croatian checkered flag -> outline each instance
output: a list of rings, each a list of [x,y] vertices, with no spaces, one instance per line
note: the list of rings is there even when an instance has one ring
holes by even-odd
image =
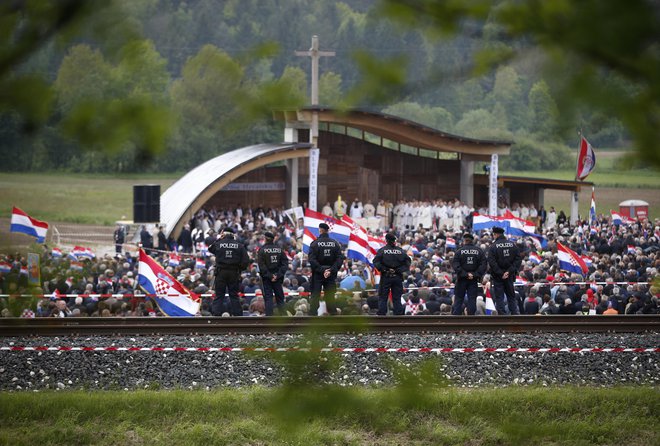
[[[140,249],[139,256],[138,285],[156,302],[162,313],[168,316],[194,316],[199,312],[200,306],[200,297],[188,290],[166,271],[152,258],[146,254],[144,250]]]

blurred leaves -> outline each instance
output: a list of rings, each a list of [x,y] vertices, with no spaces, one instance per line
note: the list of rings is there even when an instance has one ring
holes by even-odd
[[[459,1],[415,0],[383,0],[380,10],[386,17],[410,27],[427,30],[432,35],[457,35],[474,33],[475,23],[497,31],[498,38],[512,42],[531,41],[544,50],[547,78],[554,80],[551,85],[557,92],[557,101],[561,116],[566,120],[574,119],[580,107],[591,107],[620,119],[634,139],[638,157],[647,163],[660,168],[660,150],[656,149],[660,136],[660,13],[657,2],[646,0],[634,0],[623,2],[614,0],[552,1],[538,0],[493,2],[482,0]],[[474,65],[476,75],[489,68],[493,69],[516,58],[524,59],[528,53],[499,47],[487,48],[479,53]],[[624,90],[610,89],[609,85],[612,78],[622,78],[630,86]],[[574,122],[576,128],[582,123]]]
[[[166,141],[175,123],[164,98],[165,88],[170,80],[166,70],[166,61],[155,52],[152,43],[141,40],[132,22],[127,20],[116,2],[94,2],[83,0],[65,0],[54,2],[26,0],[0,3],[0,110],[14,112],[20,117],[24,133],[33,133],[50,120],[57,123],[63,136],[78,142],[83,148],[110,153],[133,150],[139,160],[143,161],[164,150]],[[41,48],[54,42],[67,44],[82,37],[99,44],[95,49],[90,44],[74,45],[62,62],[55,82],[50,86],[44,77],[22,72],[22,65]]]
[[[360,50],[353,53],[354,61],[363,75],[362,79],[354,86],[347,93],[342,106],[348,109],[359,104],[369,103],[381,104],[389,101],[393,98],[403,94],[406,77],[407,59],[403,56],[396,56],[384,59],[379,59],[366,51]]]
[[[376,400],[360,389],[335,384],[340,374],[346,373],[341,353],[323,352],[322,348],[331,348],[332,342],[325,334],[331,332],[363,333],[369,329],[368,323],[360,318],[351,318],[341,321],[318,318],[313,326],[301,337],[294,340],[289,351],[251,354],[277,363],[284,372],[284,381],[266,400],[264,408],[284,431],[294,433],[307,423],[320,420],[326,423],[368,424],[377,430],[388,429],[379,425],[379,415],[385,407],[390,412],[402,411],[411,409],[420,411],[431,410],[436,403],[437,392],[447,388],[449,383],[442,373],[442,362],[436,358],[420,360],[416,358],[394,357],[385,354],[363,353],[372,356],[374,368],[381,366],[392,376],[393,384],[384,399]]]
[[[596,147],[626,148],[631,135],[638,149],[637,163],[647,166],[660,163],[660,151],[656,150],[659,129],[658,5],[648,0],[519,1],[507,0],[385,0],[373,4],[354,0],[339,3],[296,0],[275,5],[252,0],[226,2],[219,8],[212,2],[169,2],[165,0],[58,1],[14,0],[0,3],[0,123],[0,152],[9,170],[46,168],[84,171],[183,170],[236,147],[281,139],[281,123],[272,122],[272,109],[296,109],[308,103],[308,58],[298,58],[291,50],[305,47],[310,31],[322,37],[322,48],[337,50],[337,58],[321,58],[320,103],[342,110],[404,103],[418,104],[420,109],[443,108],[447,114],[432,127],[469,136],[508,139],[531,136],[543,144],[548,138],[574,147],[575,129],[582,128]],[[301,18],[296,27],[290,27],[291,17]],[[413,115],[419,114],[413,106],[405,108]],[[312,12],[300,13],[303,4]],[[93,157],[93,162],[73,162]]]

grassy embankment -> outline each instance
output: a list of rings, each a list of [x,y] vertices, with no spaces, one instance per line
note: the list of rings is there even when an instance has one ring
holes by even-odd
[[[199,391],[78,392],[0,393],[0,444],[23,445],[199,445],[341,444],[346,445],[616,445],[638,446],[657,444],[660,437],[660,395],[657,389],[634,387],[604,389],[568,387],[564,388],[452,389],[428,390],[420,401],[412,400],[391,389],[298,389],[299,399],[285,399],[284,390],[258,388],[237,390]]]

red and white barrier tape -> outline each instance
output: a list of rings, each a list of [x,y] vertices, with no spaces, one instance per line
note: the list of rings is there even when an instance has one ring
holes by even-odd
[[[64,352],[75,351],[106,352],[267,352],[271,353],[288,352],[335,353],[660,353],[660,348],[591,348],[567,347],[561,348],[557,347],[547,348],[349,348],[333,347],[321,348],[293,347],[117,347],[113,346],[103,347],[41,346],[32,347],[28,346],[0,346],[0,351],[10,351],[14,352],[27,351],[43,352],[47,351]]]
[[[532,283],[520,284],[514,286],[526,286],[530,287],[536,285],[634,285],[650,285],[652,282],[558,282],[536,282]],[[117,298],[129,298],[136,297],[140,298],[153,297],[157,297],[160,295],[150,294],[129,294],[115,293],[101,294],[93,293],[91,294],[60,294],[59,296],[63,298],[75,298],[75,297],[103,299],[112,297]],[[0,298],[12,297],[16,298],[21,297],[53,297],[53,294],[0,294]],[[404,292],[417,289],[452,289],[456,286],[452,284],[445,286],[423,287],[414,287],[404,288]],[[309,296],[311,292],[285,292],[284,296]],[[197,295],[201,297],[215,297],[215,292],[210,292]],[[253,297],[257,293],[239,293],[239,297]],[[376,292],[378,289],[369,289],[361,291]],[[482,288],[481,283],[478,287]]]

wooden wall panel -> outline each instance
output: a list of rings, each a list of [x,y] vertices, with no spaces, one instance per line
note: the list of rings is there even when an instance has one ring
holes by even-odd
[[[239,204],[243,206],[253,206],[262,205],[266,207],[283,207],[286,200],[286,190],[281,190],[277,191],[219,191],[208,201],[205,207],[228,208],[236,208]],[[235,183],[240,183],[279,182],[286,183],[287,169],[283,166],[278,166],[274,167],[263,167],[249,172],[235,180]]]

